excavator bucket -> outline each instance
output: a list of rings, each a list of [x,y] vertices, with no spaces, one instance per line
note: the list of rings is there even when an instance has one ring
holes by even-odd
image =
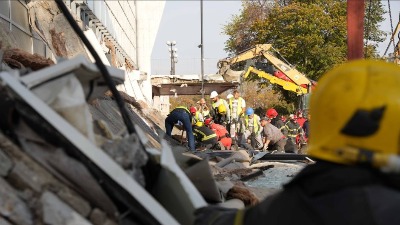
[[[240,83],[241,77],[244,72],[245,71],[236,71],[229,69],[223,74],[222,75],[223,79],[228,82],[236,82]]]
[[[218,62],[218,67],[219,69],[218,74],[220,74],[226,82],[230,82],[234,83],[235,82],[240,83],[241,81],[241,77],[244,73],[244,71],[237,71],[230,69],[230,67],[229,63],[225,60],[222,60]]]

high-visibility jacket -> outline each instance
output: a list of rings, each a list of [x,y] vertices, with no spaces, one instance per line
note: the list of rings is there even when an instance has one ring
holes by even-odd
[[[253,131],[254,133],[258,133],[260,131],[260,127],[259,123],[260,119],[258,115],[254,114],[253,121]],[[249,126],[249,117],[247,114],[245,117],[245,129],[248,129],[249,128],[248,124]]]
[[[203,122],[203,121],[202,117],[203,118],[200,112],[196,111],[195,115],[192,114],[192,124],[196,124],[198,122]]]
[[[209,141],[207,140],[215,139],[215,143],[217,141],[217,137],[216,133],[209,128],[205,126],[200,127],[196,126],[194,126],[193,129],[193,133],[197,141],[202,142]]]
[[[238,102],[236,111],[236,115],[239,116],[242,111],[242,107],[243,109],[242,104],[243,98],[239,97],[237,100]],[[233,102],[234,98],[233,97],[229,99],[229,107],[231,111],[232,114],[233,112]]]
[[[202,113],[203,118],[204,118],[210,114],[210,112],[207,106],[202,106],[200,105],[197,110],[198,111],[199,111],[201,115]]]
[[[214,102],[212,103],[212,107],[215,111],[216,110],[217,113],[221,114],[225,114],[227,113],[227,109],[226,108],[227,103],[224,99],[220,99],[216,102]]]
[[[186,111],[190,114],[191,114],[188,108],[184,106],[179,106],[177,107],[173,110],[178,109],[182,109]],[[171,112],[172,112],[172,111],[171,110]]]

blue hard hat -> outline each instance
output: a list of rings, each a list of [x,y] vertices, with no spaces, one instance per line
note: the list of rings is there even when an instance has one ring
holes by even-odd
[[[253,108],[247,108],[246,110],[246,114],[249,115],[255,114],[254,113],[254,112]]]

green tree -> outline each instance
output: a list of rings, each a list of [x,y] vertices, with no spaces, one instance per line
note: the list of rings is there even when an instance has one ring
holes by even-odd
[[[255,4],[243,4],[243,8],[239,15],[236,17],[224,27],[224,33],[230,37],[226,43],[226,48],[231,54],[235,54],[241,50],[253,47],[256,44],[271,44],[293,65],[301,72],[311,79],[318,80],[322,74],[336,65],[346,60],[347,50],[347,29],[346,0],[278,0],[273,5],[269,5],[260,16],[247,14],[254,11]],[[367,2],[366,6],[365,31],[365,47],[366,57],[377,57],[376,44],[382,41],[384,37],[384,33],[379,30],[379,24],[383,19],[383,14],[385,13],[379,0],[372,0]],[[295,95],[281,89],[284,98],[294,102],[297,99]]]

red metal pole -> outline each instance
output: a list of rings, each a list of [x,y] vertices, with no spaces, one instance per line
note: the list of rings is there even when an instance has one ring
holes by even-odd
[[[363,43],[364,22],[364,18],[365,4],[364,0],[347,0],[347,36],[348,34],[347,43],[348,48],[347,55],[348,60],[359,59],[364,58]]]

